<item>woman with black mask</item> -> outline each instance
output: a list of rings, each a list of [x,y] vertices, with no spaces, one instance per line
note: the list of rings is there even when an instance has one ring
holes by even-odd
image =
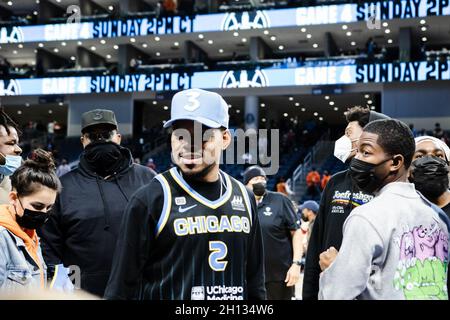
[[[429,200],[438,206],[450,217],[450,201],[449,178],[450,166],[449,168],[450,148],[444,142],[434,137],[428,136],[423,136],[415,139],[416,145],[416,149],[411,167],[409,180],[415,184],[416,189],[420,192]]]
[[[41,252],[39,241],[35,230],[42,226],[49,218],[51,209],[56,199],[57,194],[61,189],[61,185],[55,171],[55,166],[51,154],[43,150],[39,149],[32,154],[32,158],[25,161],[11,176],[12,190],[9,194],[9,204],[0,205],[0,293],[12,293],[18,289],[29,288],[45,288],[46,268]]]

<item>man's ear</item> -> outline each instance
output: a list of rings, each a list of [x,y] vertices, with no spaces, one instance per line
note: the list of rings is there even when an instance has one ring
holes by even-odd
[[[398,154],[398,155],[393,156],[392,160],[393,162],[391,166],[390,171],[393,172],[398,171],[404,164],[404,159],[403,155]]]
[[[223,131],[223,141],[222,150],[223,150],[227,149],[230,144],[232,139],[230,131],[227,129]]]

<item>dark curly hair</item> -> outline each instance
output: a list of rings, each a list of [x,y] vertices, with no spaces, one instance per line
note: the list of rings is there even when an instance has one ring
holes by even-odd
[[[367,107],[356,106],[351,108],[350,108],[345,112],[345,116],[348,123],[350,122],[357,121],[359,125],[363,128],[365,126],[369,123],[370,115],[370,109]]]

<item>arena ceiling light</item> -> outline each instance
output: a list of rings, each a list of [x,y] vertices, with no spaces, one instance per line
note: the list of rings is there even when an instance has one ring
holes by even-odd
[[[306,111],[306,108],[301,108],[301,111],[304,112]]]
[[[267,119],[263,118],[260,120],[265,123],[267,121],[265,120]]]
[[[75,56],[71,56],[70,59],[70,60],[75,61],[76,59],[76,57]]]
[[[246,44],[247,40],[246,38],[242,38],[241,40],[244,44],[245,42]]]
[[[318,112],[314,112],[314,116],[318,117],[316,116],[318,116]]]
[[[352,46],[356,46],[356,42],[354,41],[352,41],[351,44]]]
[[[424,25],[421,29],[421,31],[426,32],[427,31],[427,27],[425,26]]]
[[[23,48],[23,44],[18,44],[18,48],[21,48],[19,49]]]
[[[313,43],[313,48],[318,48],[319,45],[316,43],[314,45]]]
[[[234,37],[238,37],[239,35],[239,33],[238,32],[234,32],[233,35]]]
[[[17,55],[16,54],[18,53],[17,50],[13,50],[13,54]]]
[[[61,46],[66,46],[66,42],[61,42]]]
[[[44,44],[43,43],[39,43],[38,46],[38,47],[43,48],[44,46]]]
[[[421,21],[420,19],[420,24],[422,25],[426,24],[426,20],[422,19]]]
[[[63,102],[59,102],[58,104],[59,106],[63,106]]]
[[[135,38],[130,38],[130,42],[134,43],[136,40]]]
[[[278,48],[280,51],[284,50],[284,46],[283,45],[279,45]]]
[[[373,105],[373,101],[372,100],[368,100],[367,103],[371,105],[372,103]]]
[[[142,46],[143,48],[147,48],[148,47],[147,43],[143,43]]]
[[[222,49],[217,50],[220,52],[218,53],[223,53],[225,51]]]
[[[264,32],[262,32],[266,35],[269,35],[269,30],[264,30]]]
[[[107,54],[106,57],[107,59],[111,59],[111,55],[109,54]]]
[[[22,113],[21,109],[20,111],[19,109],[17,112],[18,115],[21,115]]]
[[[109,7],[108,5],[108,10],[111,11],[115,10],[114,9],[114,6],[110,5]]]
[[[352,36],[352,32],[350,31],[349,31],[345,34],[349,37]]]
[[[291,96],[290,98],[289,96],[289,101],[293,101],[294,99],[295,98]]]
[[[283,115],[284,117],[288,117],[288,113],[284,113]]]
[[[33,11],[33,15],[37,16],[38,14],[38,12],[37,11]]]
[[[105,43],[106,45],[106,40],[102,39],[101,38],[100,43],[104,45]],[[130,38],[130,40],[131,40],[131,39]]]
[[[295,104],[296,107],[300,106],[300,104],[301,103],[297,102]]]
[[[82,45],[82,41],[78,41],[77,43],[80,47]]]
[[[422,37],[422,41],[425,42],[429,41],[428,40],[427,37]]]
[[[306,33],[307,29],[304,27],[302,27],[301,30],[302,33]]]
[[[382,26],[386,28],[389,26],[388,22],[383,22]]]
[[[329,100],[330,98],[327,94],[324,98],[325,100]]]
[[[334,101],[330,101],[329,104],[330,106],[334,106],[335,104],[335,102]]]
[[[212,45],[214,42],[213,40],[208,40],[208,44]]]
[[[364,97],[367,99],[370,99],[370,95],[368,94],[367,93]]]
[[[160,37],[157,36],[153,39],[158,42],[159,40],[160,42]]]
[[[52,112],[54,111],[50,109],[48,112],[50,114],[54,113]]]
[[[198,37],[200,39],[204,39],[204,35],[203,34],[199,34]]]
[[[157,105],[157,101],[153,101],[152,103],[153,105]]]
[[[322,121],[325,119],[323,117],[319,117],[319,120]]]
[[[95,52],[96,48],[95,46],[91,46],[90,48],[93,52],[94,50]]]
[[[386,29],[385,32],[386,34],[390,34],[391,30],[390,29]]]
[[[54,48],[53,50],[56,54],[57,52],[58,54],[59,50],[58,48]]]
[[[118,45],[114,45],[113,48],[114,50],[118,50],[119,48],[119,46]]]
[[[260,107],[264,108],[266,106],[264,105],[266,104],[262,103],[261,102]]]
[[[271,36],[270,39],[272,41],[276,41],[277,37],[276,39],[276,36]]]
[[[179,42],[174,42],[174,46],[177,47],[179,46]]]
[[[348,26],[344,24],[342,27],[343,30],[347,30],[348,28]]]
[[[239,108],[238,110],[237,108],[236,113],[239,114],[240,112]]]
[[[388,39],[388,43],[391,44],[393,43],[393,40],[392,39]]]
[[[12,1],[8,1],[7,4],[8,6],[12,6],[13,4],[13,2]]]
[[[156,52],[156,54],[155,52],[156,56],[160,56],[160,52]]]
[[[169,109],[168,106],[164,106],[163,108],[164,110],[168,110]]]
[[[307,39],[311,39],[312,37],[312,35],[311,34],[307,34],[306,37]]]
[[[338,107],[334,107],[334,111],[338,111],[340,109]]]

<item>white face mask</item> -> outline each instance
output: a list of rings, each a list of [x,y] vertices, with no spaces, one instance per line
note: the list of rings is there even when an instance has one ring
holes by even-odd
[[[334,155],[334,156],[340,160],[344,163],[345,163],[352,152],[357,149],[352,149],[352,141],[348,136],[344,135],[335,142]]]

